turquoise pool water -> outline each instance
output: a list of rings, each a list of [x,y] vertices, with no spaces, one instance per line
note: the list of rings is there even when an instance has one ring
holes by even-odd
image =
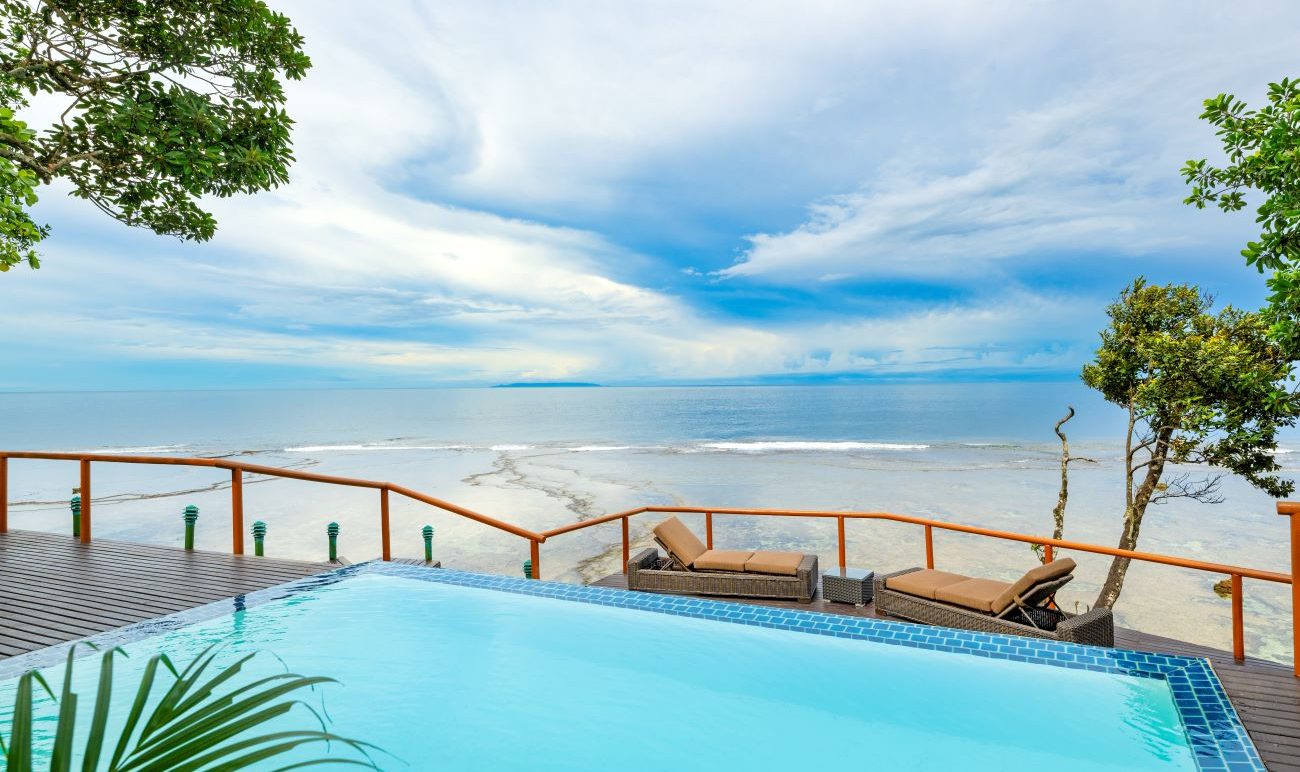
[[[365,574],[125,645],[135,666],[160,649],[183,661],[213,642],[229,643],[228,657],[255,649],[273,652],[296,672],[333,676],[342,682],[322,695],[337,732],[379,745],[394,757],[377,756],[380,766],[393,769],[606,770],[636,766],[677,770],[858,768],[875,769],[1196,769],[1167,684],[1159,680],[1072,670],[618,608],[376,574]],[[78,677],[90,693],[96,669],[88,659]]]

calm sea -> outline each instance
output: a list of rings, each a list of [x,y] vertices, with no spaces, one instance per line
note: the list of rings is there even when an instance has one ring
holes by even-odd
[[[903,384],[844,386],[22,393],[0,395],[0,448],[218,456],[396,482],[538,530],[647,503],[713,506],[883,509],[1031,533],[1048,533],[1057,492],[1059,447],[1051,427],[1072,403],[1080,413],[1067,427],[1075,452],[1096,460],[1074,467],[1066,537],[1109,545],[1117,539],[1123,499],[1121,462],[1123,415],[1076,382]],[[190,503],[200,506],[199,546],[229,549],[229,479],[211,470],[102,464],[95,467],[96,533],[102,536],[178,544],[181,508]],[[1172,502],[1149,512],[1141,543],[1148,550],[1287,571],[1286,525],[1268,497],[1237,481],[1227,481],[1223,505]],[[341,551],[354,561],[378,554],[376,496],[373,492],[254,477],[246,485],[247,519],[267,522],[269,554],[317,559],[323,555],[325,523],[341,523]],[[1230,644],[1229,605],[1209,590],[1218,577],[1156,567],[1135,566],[1117,611],[1122,624],[1224,647]],[[528,550],[519,540],[411,503],[395,502],[394,537],[399,555],[419,554],[421,525],[435,525],[438,556],[449,566],[516,573]],[[78,471],[67,462],[13,461],[9,478],[14,526],[65,532],[71,523],[67,502]],[[580,581],[615,571],[620,551],[618,526],[606,526],[552,539],[542,547],[546,578]],[[818,550],[828,565],[835,556],[833,524],[736,518],[717,521],[718,545]],[[946,533],[936,538],[937,567],[1004,577],[1019,575],[1034,557],[1024,547]],[[864,567],[890,571],[924,559],[917,529],[884,523],[853,523],[849,530],[849,561]],[[1289,658],[1289,600],[1281,587],[1246,583],[1246,627],[1251,654]],[[1091,604],[1107,564],[1103,559],[1076,555],[1082,569],[1064,597],[1081,608]],[[1294,473],[1289,460],[1300,439],[1289,434],[1280,457]],[[633,528],[638,545],[647,544],[648,515]]]

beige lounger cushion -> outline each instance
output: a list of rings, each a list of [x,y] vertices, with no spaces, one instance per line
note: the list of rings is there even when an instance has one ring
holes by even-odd
[[[746,564],[754,553],[746,551],[722,550],[706,550],[694,560],[691,566],[698,570],[704,570],[738,572],[746,571]]]
[[[937,589],[949,585],[968,580],[967,576],[929,569],[923,569],[898,576],[892,577],[886,580],[886,587],[893,590],[933,600]]]
[[[753,553],[746,563],[744,570],[748,572],[797,576],[799,566],[805,556],[801,553],[778,551],[758,551]]]
[[[973,578],[940,587],[936,590],[934,600],[949,603],[979,611],[992,613],[995,603],[1010,585],[1009,583],[977,578]]]
[[[706,547],[685,524],[676,517],[671,517],[654,527],[654,534],[667,550],[673,553],[675,557],[687,566],[691,566],[698,558],[706,552]]]
[[[1036,566],[1015,582],[1007,586],[994,602],[991,609],[993,613],[1000,613],[1012,604],[1017,598],[1036,585],[1062,577],[1072,573],[1076,566],[1076,562],[1067,557],[1058,559],[1046,564]]]

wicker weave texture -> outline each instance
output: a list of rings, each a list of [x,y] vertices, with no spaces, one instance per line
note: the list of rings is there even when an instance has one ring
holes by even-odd
[[[922,569],[912,568],[886,575],[877,574],[875,578],[875,607],[878,612],[926,624],[992,633],[1016,635],[1108,647],[1114,647],[1114,624],[1111,610],[1104,608],[1093,609],[1083,614],[1074,615],[1051,609],[1031,609],[1038,628],[1025,624],[890,590],[884,585],[889,578]]]
[[[816,555],[805,555],[795,576],[740,573],[672,570],[667,568],[667,560],[660,557],[656,549],[645,549],[629,560],[627,578],[628,588],[632,590],[679,594],[742,597],[791,600],[810,603],[815,592],[818,574],[818,564]]]
[[[832,572],[823,575],[821,588],[823,600],[863,605],[871,601],[873,594],[873,574],[862,578],[844,577]]]

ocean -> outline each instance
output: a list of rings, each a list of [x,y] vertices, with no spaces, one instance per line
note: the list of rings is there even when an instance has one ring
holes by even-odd
[[[215,456],[397,483],[536,530],[643,505],[884,510],[1020,532],[1050,534],[1058,481],[1059,444],[1051,428],[1071,403],[1079,413],[1066,427],[1074,453],[1096,460],[1073,465],[1065,538],[1113,546],[1118,537],[1123,504],[1122,470],[1123,414],[1078,383],[977,383],[810,386],[13,393],[0,395],[0,446],[6,449]],[[195,468],[97,464],[94,471],[95,532],[98,537],[179,545],[185,505],[199,506],[198,547],[229,550],[229,477],[223,471]],[[1176,501],[1149,509],[1140,543],[1144,550],[1287,572],[1287,525],[1268,496],[1235,479],[1227,479],[1222,505]],[[251,476],[245,483],[245,521],[266,521],[268,555],[322,560],[327,522],[340,523],[340,553],[355,561],[378,555],[378,495],[373,491]],[[1230,605],[1210,588],[1223,577],[1135,563],[1116,611],[1118,624],[1229,649]],[[436,527],[435,554],[446,566],[517,574],[529,552],[525,541],[396,497],[392,511],[394,554],[419,556],[423,524]],[[71,462],[12,460],[10,464],[11,527],[62,532],[70,530],[69,498],[79,472]],[[829,567],[836,553],[834,522],[715,517],[716,546],[814,550]],[[554,538],[541,547],[544,578],[583,582],[617,570],[621,549],[617,523]],[[957,534],[935,533],[936,568],[1000,578],[1018,577],[1035,559],[1026,546]],[[924,563],[919,527],[862,521],[848,524],[848,563],[882,572]],[[1245,626],[1249,654],[1279,660],[1291,658],[1289,590],[1280,585],[1245,582]],[[1061,596],[1064,607],[1089,607],[1109,564],[1104,557],[1074,554],[1081,567]],[[1294,476],[1300,435],[1286,435],[1278,457]],[[654,515],[642,515],[632,527],[636,547],[647,546]]]

